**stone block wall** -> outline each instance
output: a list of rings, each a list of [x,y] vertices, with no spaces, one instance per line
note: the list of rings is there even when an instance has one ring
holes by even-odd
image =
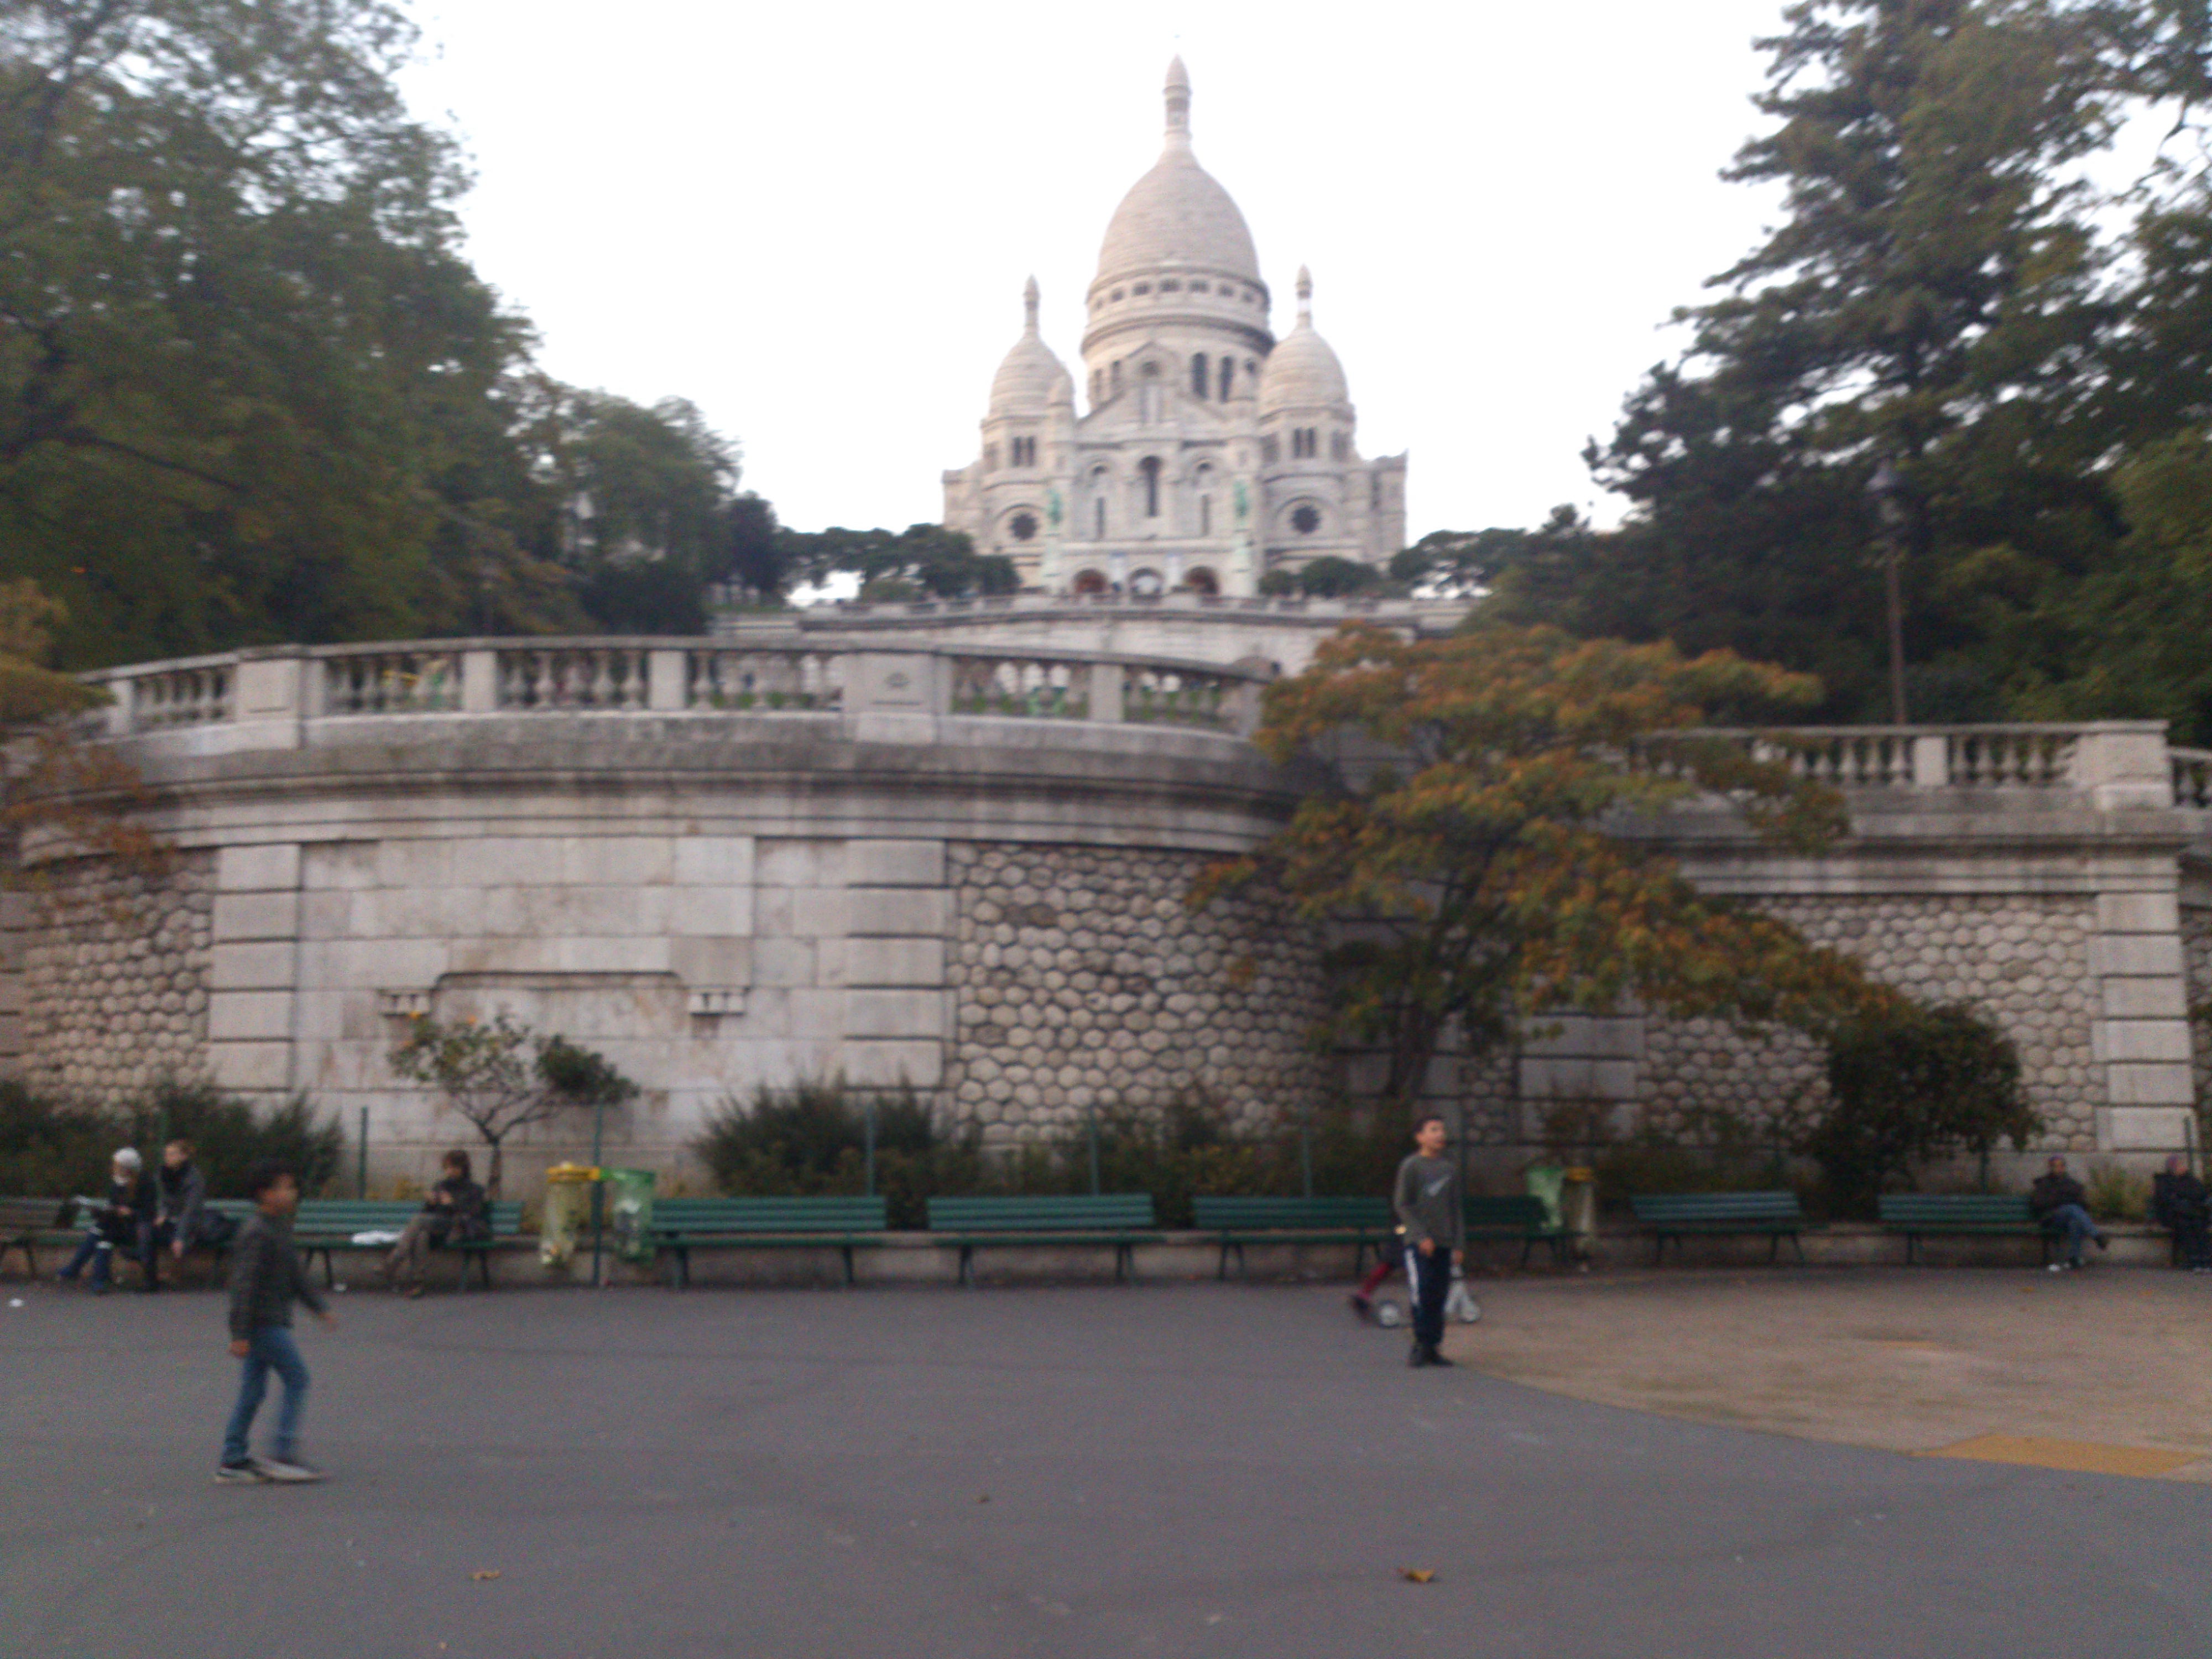
[[[1929,1002],[1968,1001],[1996,1018],[2019,1047],[2028,1097],[2047,1125],[2045,1144],[2052,1149],[2094,1150],[2103,1085],[2093,1047],[2098,990],[2089,968],[2090,939],[2096,930],[2094,901],[2086,896],[1800,896],[1766,901],[1761,907],[1814,941],[1857,957],[1873,976]],[[1662,1127],[1679,1127],[1685,1109],[1720,1108],[1763,1125],[1792,1100],[1814,1106],[1826,1099],[1825,1055],[1808,1038],[1788,1030],[1741,1035],[1724,1021],[1646,1019],[1644,1109]]]
[[[1306,1039],[1325,1006],[1316,940],[1264,896],[1237,895],[1194,914],[1183,898],[1207,857],[1200,854],[966,842],[947,848],[955,913],[947,982],[955,1004],[955,1031],[944,1077],[951,1109],[1000,1136],[1041,1133],[1079,1121],[1086,1107],[1158,1107],[1185,1091],[1202,1091],[1224,1103],[1236,1119],[1255,1123],[1310,1104],[1324,1074]]]
[[[132,872],[106,860],[82,860],[46,868],[21,904],[26,915],[20,951],[24,1080],[38,1094],[109,1104],[124,1103],[168,1077],[191,1081],[205,1074],[216,860],[210,853],[187,853],[161,875]]]

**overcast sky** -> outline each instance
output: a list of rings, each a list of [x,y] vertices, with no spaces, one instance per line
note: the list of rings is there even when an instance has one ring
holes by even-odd
[[[537,325],[550,373],[640,400],[687,396],[744,449],[744,478],[796,526],[902,525],[940,516],[940,471],[973,459],[991,374],[1019,331],[1024,278],[1039,278],[1047,341],[1076,369],[1082,301],[1112,209],[1159,152],[1164,66],[1180,51],[1192,75],[1196,154],[1243,209],[1285,332],[1297,266],[1313,268],[1316,324],[1346,364],[1366,454],[1411,450],[1409,532],[1533,523],[1562,501],[1614,518],[1578,459],[1647,366],[1675,349],[1666,317],[1753,242],[1771,199],[1716,175],[1756,125],[1757,37],[1778,27],[1781,0],[1588,0],[1579,6],[1225,4],[710,4],[702,0],[416,0],[430,58],[409,82],[420,111],[459,133],[479,176],[464,210],[477,268]]]

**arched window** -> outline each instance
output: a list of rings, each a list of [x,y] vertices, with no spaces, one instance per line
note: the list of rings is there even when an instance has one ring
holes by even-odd
[[[1207,398],[1209,388],[1209,361],[1206,355],[1202,353],[1193,356],[1191,362],[1192,389],[1194,397],[1202,401]]]
[[[1094,407],[1100,402],[1103,386],[1103,378],[1100,371],[1094,369],[1090,375],[1090,399]]]
[[[1121,361],[1116,360],[1110,364],[1110,391],[1117,396],[1121,387]]]
[[[1156,457],[1146,457],[1140,464],[1145,489],[1145,515],[1150,519],[1159,516],[1161,461]]]
[[[1199,532],[1201,537],[1211,535],[1211,495],[1201,495],[1199,499]]]
[[[1218,582],[1214,572],[1208,568],[1198,567],[1188,570],[1185,579],[1185,587],[1194,592],[1207,595],[1217,595],[1219,591]]]
[[[1106,533],[1106,502],[1102,495],[1094,501],[1094,539],[1103,540]]]
[[[1226,356],[1219,360],[1218,373],[1218,399],[1225,403],[1231,399],[1232,387],[1233,360]]]
[[[1098,595],[1108,592],[1108,580],[1104,574],[1094,568],[1086,568],[1077,574],[1073,589],[1078,595]]]
[[[1129,590],[1133,596],[1146,598],[1157,597],[1165,591],[1165,582],[1158,572],[1148,568],[1136,572],[1130,577]]]

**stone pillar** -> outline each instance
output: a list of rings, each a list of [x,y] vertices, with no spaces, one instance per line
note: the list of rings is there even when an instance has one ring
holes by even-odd
[[[225,846],[217,855],[208,1031],[210,1070],[220,1087],[249,1096],[278,1099],[299,1085],[295,1054],[295,1016],[301,900],[301,849],[295,843]]]
[[[2104,1075],[2106,1103],[2098,1112],[2099,1149],[2114,1152],[2169,1151],[2185,1148],[2194,1099],[2191,1036],[2177,894],[2167,890],[2099,894],[2096,902],[2096,930],[2090,941],[2090,970],[2097,981],[2101,1006],[2092,1030],[2093,1057]]]
[[[22,954],[25,934],[31,920],[30,895],[15,890],[0,890],[0,1079],[20,1077],[24,1049]]]
[[[932,840],[854,839],[846,847],[848,916],[843,1057],[848,1080],[864,1086],[894,1087],[905,1081],[922,1091],[933,1091],[942,1081],[946,1043],[951,1034],[951,1008],[945,973],[952,912],[944,842]]]

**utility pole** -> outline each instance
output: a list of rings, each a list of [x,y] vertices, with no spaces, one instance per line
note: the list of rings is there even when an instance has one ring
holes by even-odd
[[[1903,482],[1888,459],[1881,459],[1867,487],[1875,503],[1885,546],[1885,576],[1892,724],[1901,727],[1908,723],[1905,684],[1900,565],[1903,549]]]

